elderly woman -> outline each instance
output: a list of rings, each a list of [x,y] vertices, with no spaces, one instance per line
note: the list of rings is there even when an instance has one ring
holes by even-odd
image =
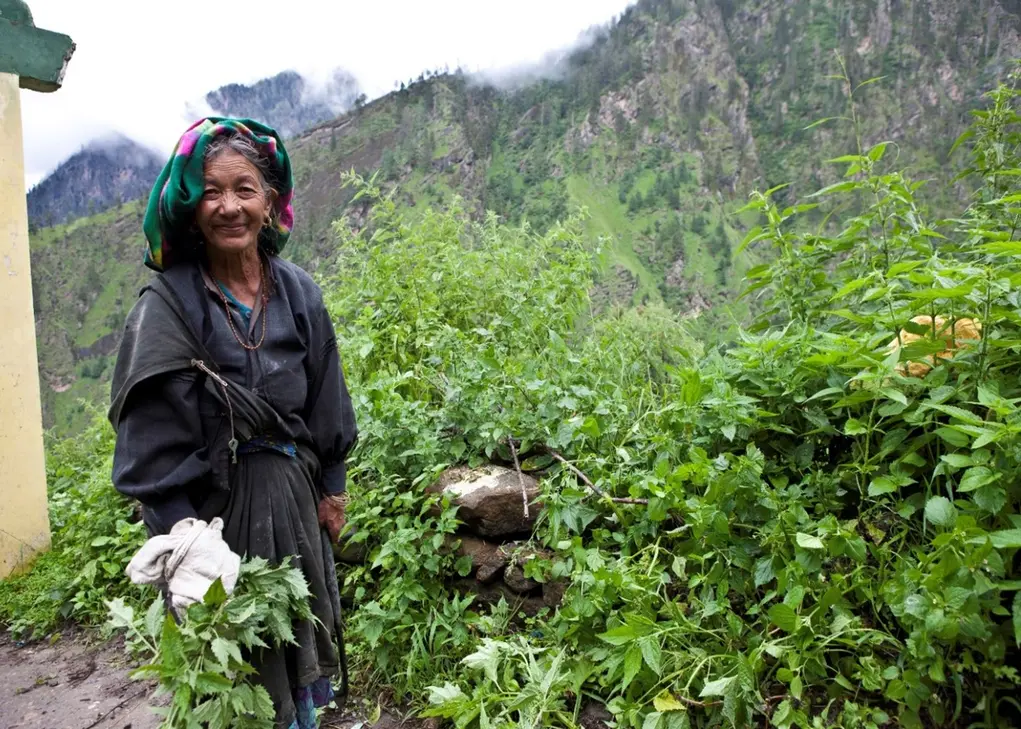
[[[340,610],[330,540],[335,540],[344,520],[345,460],[356,439],[356,426],[339,359],[334,330],[319,288],[302,269],[278,257],[293,225],[291,167],[283,145],[275,131],[254,121],[213,117],[199,121],[184,134],[153,189],[145,215],[146,265],[159,273],[142,292],[128,318],[114,376],[110,419],[117,432],[113,477],[115,488],[141,502],[144,521],[152,535],[167,535],[176,524],[222,520],[222,538],[235,554],[278,562],[289,555],[307,577],[315,620],[293,625],[298,645],[263,651],[251,658],[277,709],[277,727],[314,727],[315,709],[331,700],[330,679],[338,670],[337,631]]]

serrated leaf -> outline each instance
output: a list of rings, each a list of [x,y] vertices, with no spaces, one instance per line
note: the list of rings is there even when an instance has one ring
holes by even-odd
[[[938,526],[951,527],[956,522],[957,510],[949,500],[943,496],[933,496],[927,502],[925,508],[925,516],[928,521]]]
[[[928,409],[933,409],[948,415],[955,419],[971,425],[981,426],[986,422],[974,413],[958,406],[927,402],[922,405]]]
[[[234,713],[240,715],[254,711],[254,695],[251,686],[247,684],[240,684],[233,689],[230,695],[230,704]]]
[[[658,636],[650,635],[639,639],[638,643],[645,664],[658,675],[662,675],[661,661],[662,649]]]
[[[669,691],[664,689],[653,700],[653,705],[656,711],[663,713],[674,711],[685,711],[685,706],[675,698]]]
[[[218,577],[213,582],[207,590],[203,599],[203,604],[211,608],[219,607],[227,598],[227,594],[220,578]]]
[[[897,491],[898,487],[897,483],[891,478],[887,476],[881,476],[874,479],[870,484],[867,491],[869,497],[873,497]]]
[[[982,537],[977,537],[967,540],[972,544],[981,544],[985,542],[987,537],[995,548],[1000,549],[1021,548],[1021,528],[1016,528],[997,531]]]
[[[494,684],[498,683],[498,677],[497,672],[502,654],[508,646],[504,642],[485,639],[481,647],[471,654],[462,659],[462,663],[471,668],[482,671]]]
[[[160,642],[160,649],[162,656],[162,662],[165,670],[172,672],[184,670],[188,665],[185,657],[183,643],[179,627],[171,615],[167,614],[164,619]]]
[[[624,659],[624,674],[622,686],[622,690],[626,690],[630,685],[641,669],[643,662],[642,652],[638,645],[633,644],[627,649]]]
[[[803,688],[803,681],[800,675],[795,675],[790,684],[790,690],[792,695],[797,699],[801,699]]]
[[[613,645],[622,645],[637,639],[637,634],[633,626],[625,624],[617,627],[596,636],[600,639]]]
[[[967,435],[959,431],[949,427],[940,427],[935,430],[936,435],[951,445],[957,447],[966,447],[970,444],[970,440]]]
[[[195,682],[195,689],[198,695],[218,694],[228,692],[232,689],[233,685],[231,681],[225,676],[221,674],[209,672],[198,673]]]
[[[642,726],[642,729],[661,729],[663,722],[663,716],[659,711],[654,711],[647,714],[644,719]]]
[[[974,466],[967,469],[963,475],[957,490],[965,493],[973,491],[997,480],[998,476],[985,466]]]
[[[824,549],[824,542],[818,537],[801,532],[796,533],[796,541],[799,546],[806,549],[817,550]]]
[[[288,568],[283,574],[283,582],[289,589],[290,597],[297,600],[303,600],[309,597],[310,593],[307,580],[302,572],[296,568]]]
[[[827,186],[809,195],[808,198],[819,197],[842,192],[852,191],[861,187],[861,183],[856,181],[845,181]]]
[[[868,152],[868,156],[871,161],[876,162],[882,158],[889,143],[887,142],[882,142],[877,144]],[[862,83],[858,88],[868,83],[874,82],[874,81],[879,79],[870,79],[870,80]]]
[[[773,605],[768,612],[769,619],[772,623],[786,632],[791,633],[796,632],[799,624],[799,617],[792,607],[782,603]]]
[[[162,630],[162,625],[165,614],[165,606],[162,598],[156,598],[150,605],[147,611],[144,622],[146,635],[150,638],[155,640],[159,637]]]
[[[898,390],[891,388],[885,388],[881,390],[883,395],[892,400],[905,406],[909,403],[904,393]]]
[[[941,455],[941,460],[955,468],[964,468],[974,465],[974,462],[971,456],[963,454],[954,453],[952,454]]]
[[[847,435],[859,435],[867,432],[866,426],[858,420],[854,418],[848,418],[844,426],[844,433]]]
[[[253,687],[252,710],[257,718],[272,720],[275,716],[275,711],[272,699],[265,687],[258,685]]]
[[[755,587],[759,587],[771,581],[775,578],[775,572],[773,566],[773,562],[771,557],[763,557],[756,562],[754,572]]]
[[[192,718],[200,725],[209,729],[225,729],[229,724],[231,718],[229,714],[229,703],[225,697],[215,696],[198,705],[191,714]]]
[[[458,575],[463,577],[470,574],[473,566],[473,561],[470,555],[462,555],[457,561],[454,568]]]
[[[231,666],[230,659],[233,659],[235,665],[240,665],[244,663],[239,646],[234,641],[229,641],[218,635],[211,643],[211,649],[214,655],[226,669]]]
[[[849,294],[854,292],[865,286],[869,285],[874,280],[870,277],[863,277],[851,281],[847,283],[840,289],[830,297],[830,301],[836,301],[843,298]],[[831,388],[839,390],[839,388]]]
[[[122,598],[116,598],[105,603],[107,607],[110,624],[116,629],[129,628],[134,627],[134,612],[133,608],[127,605]]]
[[[991,514],[996,514],[1006,505],[1007,499],[1006,491],[1001,487],[993,485],[987,485],[975,491],[972,497],[975,504],[985,511]]]
[[[713,680],[706,683],[699,695],[700,698],[715,696],[721,696],[725,695],[727,689],[737,678],[733,676]]]

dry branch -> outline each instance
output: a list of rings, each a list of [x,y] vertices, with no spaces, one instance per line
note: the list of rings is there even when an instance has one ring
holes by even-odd
[[[508,437],[507,441],[511,451],[521,490],[523,502],[523,513],[526,520],[530,518],[526,484],[525,483],[513,437]]]
[[[611,497],[594,484],[584,473],[568,461],[560,454],[556,451],[552,449],[546,448],[546,452],[555,459],[563,464],[585,483],[586,486],[600,497],[615,503],[634,505],[648,505],[648,499],[643,499],[616,497]]]

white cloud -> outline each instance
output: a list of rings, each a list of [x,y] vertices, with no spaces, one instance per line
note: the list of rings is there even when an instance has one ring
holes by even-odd
[[[166,154],[186,126],[185,103],[198,101],[205,92],[231,82],[249,83],[290,68],[320,78],[331,68],[342,67],[353,73],[371,98],[392,90],[394,82],[416,77],[424,70],[460,66],[473,71],[492,70],[539,62],[547,52],[574,44],[585,29],[606,22],[624,10],[634,0],[394,0],[319,2],[313,0],[257,1],[219,6],[209,0],[101,0],[31,0],[36,26],[69,34],[77,44],[62,90],[52,94],[23,93],[27,182],[33,183],[96,135],[118,130]]]

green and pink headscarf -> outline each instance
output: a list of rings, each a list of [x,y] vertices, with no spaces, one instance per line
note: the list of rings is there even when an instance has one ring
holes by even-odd
[[[159,175],[150,195],[143,224],[147,245],[144,261],[146,266],[157,271],[162,271],[174,264],[183,252],[195,245],[194,214],[204,191],[204,157],[206,148],[216,138],[223,135],[241,135],[249,139],[269,163],[271,175],[268,181],[278,193],[273,216],[275,226],[260,237],[260,244],[276,255],[283,249],[293,227],[293,181],[289,159],[281,139],[275,130],[254,120],[208,117],[193,124],[179,140],[170,159]]]

